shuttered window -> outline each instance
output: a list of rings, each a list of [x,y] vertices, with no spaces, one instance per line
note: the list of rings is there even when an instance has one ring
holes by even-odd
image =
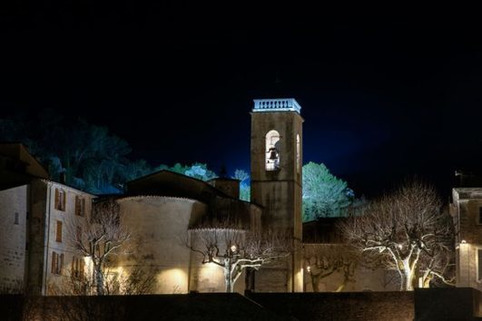
[[[85,199],[77,195],[75,199],[75,214],[79,216],[84,216],[85,212]]]
[[[55,209],[63,211],[65,211],[66,195],[65,191],[60,189],[55,189]]]
[[[57,221],[56,228],[56,241],[58,242],[62,242],[62,223],[61,221]]]
[[[477,279],[478,281],[482,281],[482,249],[478,248],[480,249],[477,249]]]
[[[52,252],[52,258],[51,273],[60,275],[62,271],[62,268],[64,260],[64,254],[59,254],[56,252]]]

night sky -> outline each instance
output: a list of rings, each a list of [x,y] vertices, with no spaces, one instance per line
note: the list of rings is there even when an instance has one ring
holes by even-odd
[[[358,195],[376,195],[406,176],[417,175],[437,184],[443,193],[449,194],[455,169],[476,169],[481,166],[482,146],[482,51],[481,24],[478,19],[422,14],[378,15],[369,10],[348,12],[288,5],[272,7],[237,7],[242,3],[235,3],[230,7],[193,6],[179,0],[177,5],[120,1],[110,4],[54,2],[44,2],[33,8],[26,8],[19,2],[1,12],[2,70],[0,74],[0,116],[6,116],[13,110],[33,111],[48,107],[108,128],[129,143],[133,150],[131,157],[147,159],[152,165],[201,162],[218,172],[224,164],[230,173],[239,168],[249,171],[250,113],[255,98],[295,98],[302,107],[301,113],[304,119],[304,162],[324,163],[334,174],[346,180]]]

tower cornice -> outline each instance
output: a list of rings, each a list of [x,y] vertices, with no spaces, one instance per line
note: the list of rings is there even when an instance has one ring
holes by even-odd
[[[298,103],[294,98],[278,98],[274,99],[254,99],[254,105],[253,112],[268,112],[289,111],[296,111],[299,115],[301,111],[301,107]]]

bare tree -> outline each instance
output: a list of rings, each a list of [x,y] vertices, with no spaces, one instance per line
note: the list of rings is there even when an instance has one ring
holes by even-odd
[[[349,245],[341,244],[306,244],[304,247],[304,259],[307,271],[310,277],[314,293],[315,292],[319,292],[319,282],[323,279],[328,277],[336,273],[342,273],[342,281],[333,292],[341,292],[349,282],[355,282],[355,270],[360,257],[357,251]]]
[[[190,230],[190,241],[188,245],[191,250],[202,255],[202,264],[212,263],[223,269],[226,288],[226,292],[233,292],[234,286],[244,270],[250,269],[254,270],[258,270],[264,265],[274,261],[288,256],[291,252],[291,246],[292,242],[284,233],[268,232],[260,233],[241,229],[222,227],[213,227],[209,228],[199,228]]]
[[[448,266],[452,263],[454,230],[449,214],[442,211],[442,203],[434,188],[416,179],[412,179],[405,182],[399,189],[368,204],[362,214],[354,217],[340,224],[343,233],[350,243],[360,250],[365,258],[380,262],[386,267],[396,270],[400,277],[400,290],[413,290],[415,281],[419,277],[423,284],[427,285],[430,278],[437,277],[447,281]]]
[[[112,261],[113,257],[122,254],[128,254],[128,246],[132,236],[128,229],[120,224],[119,209],[119,205],[113,200],[108,200],[94,204],[92,217],[85,220],[83,225],[77,226],[71,226],[69,233],[70,240],[73,245],[74,249],[80,256],[89,258],[92,264],[92,287],[94,287],[97,295],[101,295],[108,294],[108,290],[105,280],[109,261]],[[82,282],[84,286],[88,284]]]

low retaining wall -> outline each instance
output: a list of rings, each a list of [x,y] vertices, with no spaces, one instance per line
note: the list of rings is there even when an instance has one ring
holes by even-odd
[[[293,320],[304,321],[388,321],[471,321],[480,320],[482,293],[472,288],[441,288],[439,289],[417,289],[412,292],[355,292],[333,293],[269,293],[247,292],[245,296],[235,293],[198,293],[171,295],[161,295],[82,297],[26,297],[19,295],[0,295],[0,320],[12,321],[75,320],[131,321],[166,320],[172,321],[191,320],[232,320],[289,321]]]
[[[346,321],[353,320],[388,321],[413,321],[415,315],[414,310],[414,292],[353,292],[345,293],[245,293],[249,298],[266,308],[280,315],[290,315],[301,321]]]
[[[466,321],[479,320],[473,318],[481,315],[480,310],[481,302],[481,292],[472,288],[435,288],[433,289],[417,289],[415,292],[415,320],[419,321],[430,320],[443,320]]]
[[[136,321],[168,320],[173,321],[217,321],[224,320],[243,321],[247,320],[258,321],[290,321],[295,320],[288,316],[281,317],[240,294],[234,293],[205,293],[203,294],[151,295],[127,296],[66,296],[26,297],[14,295],[0,295],[0,320],[5,321]]]

